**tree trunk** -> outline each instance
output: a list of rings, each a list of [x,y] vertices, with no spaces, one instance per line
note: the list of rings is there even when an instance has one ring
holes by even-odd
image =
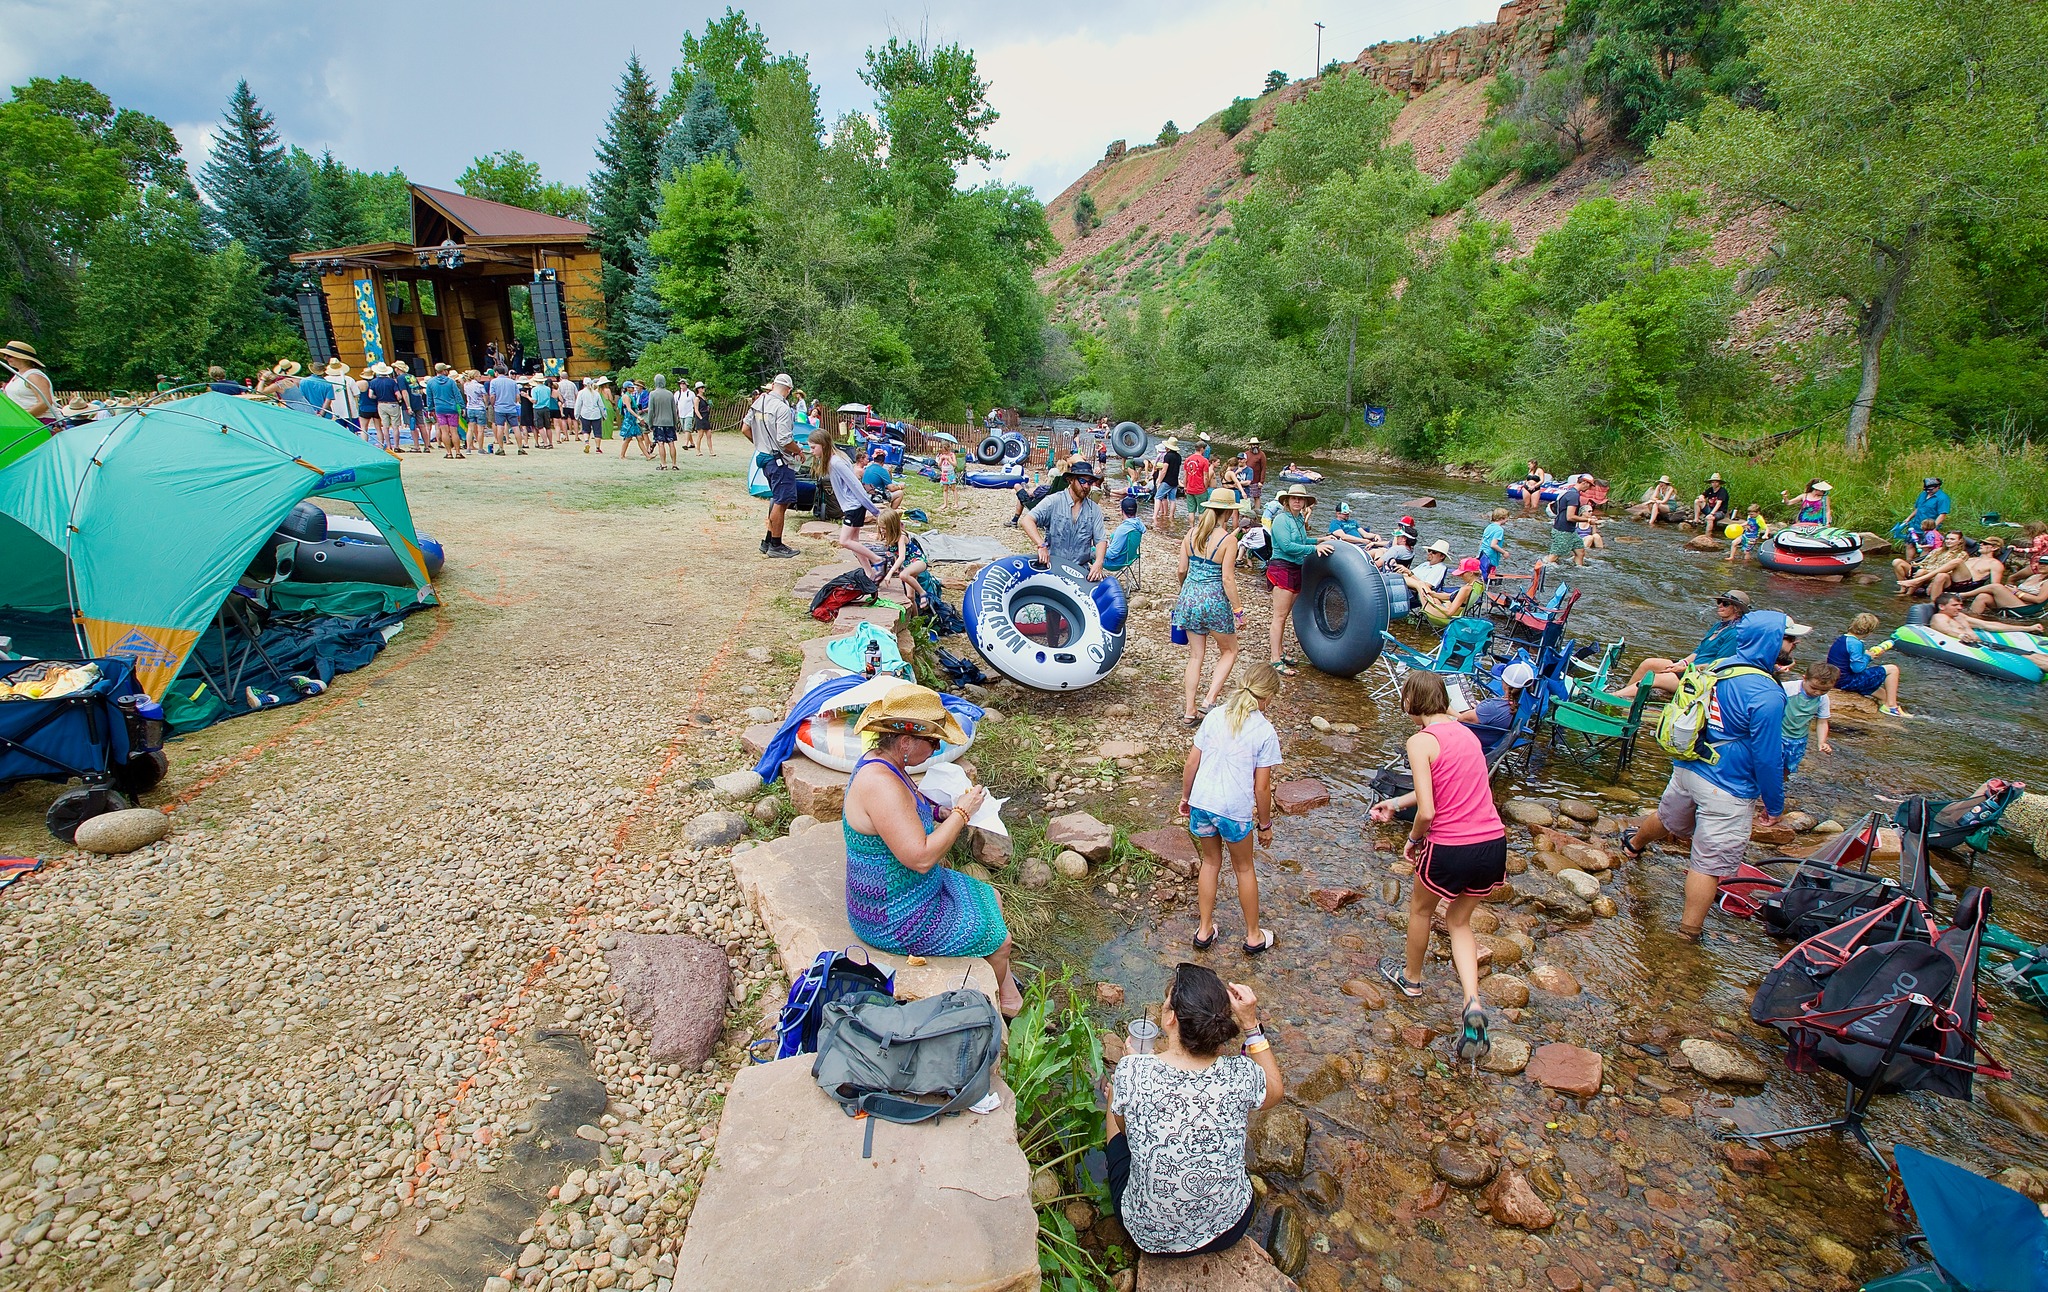
[[[1356,342],[1356,317],[1351,320],[1347,368],[1346,394],[1344,412],[1345,430],[1349,430],[1349,415],[1353,406],[1353,386],[1355,370]]]
[[[1915,225],[1897,249],[1891,252],[1892,269],[1878,298],[1863,309],[1858,333],[1861,352],[1861,377],[1858,396],[1851,407],[1845,447],[1853,455],[1860,455],[1868,449],[1870,423],[1879,386],[1882,347],[1896,319],[1899,303],[1913,267],[1923,228]]]

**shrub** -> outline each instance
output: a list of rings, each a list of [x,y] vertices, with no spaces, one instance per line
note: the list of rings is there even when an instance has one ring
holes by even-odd
[[[1289,82],[1289,78],[1285,72],[1277,69],[1268,72],[1262,92],[1268,94],[1285,87]]]
[[[1226,137],[1234,138],[1249,125],[1252,116],[1253,100],[1242,97],[1238,97],[1222,112],[1219,123]]]
[[[1084,1008],[1077,1004],[1073,968],[1068,965],[1056,977],[1039,971],[1024,988],[1025,1003],[1011,1027],[1003,1061],[1003,1077],[1015,1096],[1018,1142],[1034,1172],[1049,1171],[1059,1184],[1055,1195],[1038,1204],[1040,1266],[1050,1288],[1103,1287],[1110,1282],[1103,1260],[1087,1249],[1062,1207],[1069,1201],[1083,1198],[1101,1208],[1108,1204],[1107,1190],[1081,1169],[1082,1156],[1105,1145],[1104,1114],[1096,1107],[1096,1087],[1104,1075],[1100,1036]]]
[[[1076,200],[1074,208],[1074,219],[1077,231],[1083,236],[1100,224],[1096,203],[1092,193],[1084,191]]]
[[[1182,133],[1172,120],[1168,120],[1162,128],[1157,138],[1157,143],[1162,146],[1169,146],[1177,142]]]

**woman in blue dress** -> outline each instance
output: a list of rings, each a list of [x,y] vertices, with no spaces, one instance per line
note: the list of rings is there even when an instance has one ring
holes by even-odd
[[[1236,662],[1238,615],[1236,578],[1237,538],[1229,521],[1239,506],[1238,494],[1227,488],[1216,488],[1205,499],[1200,516],[1181,545],[1179,572],[1184,581],[1172,613],[1172,624],[1189,638],[1190,652],[1184,676],[1184,723],[1191,727],[1200,725],[1202,714],[1215,706]],[[1200,713],[1196,708],[1208,638],[1216,638],[1217,657],[1212,679]]]

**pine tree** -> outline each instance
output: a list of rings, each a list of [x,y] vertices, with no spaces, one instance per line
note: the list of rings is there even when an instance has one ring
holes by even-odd
[[[296,276],[288,257],[304,246],[313,201],[305,173],[290,163],[276,130],[274,118],[262,108],[243,79],[230,96],[221,131],[199,176],[210,202],[210,221],[227,237],[243,244],[261,268],[268,295],[279,309],[288,309]]]
[[[626,303],[637,266],[634,251],[651,226],[656,199],[654,172],[660,141],[657,96],[636,53],[631,55],[619,87],[618,98],[597,151],[599,166],[590,178],[592,238],[604,262],[601,276],[605,313],[601,334],[608,362],[618,367],[630,363],[635,352]]]
[[[666,183],[689,166],[715,153],[736,161],[738,156],[739,132],[719,99],[715,86],[708,77],[700,74],[695,79],[678,117],[663,139],[658,156],[657,183]]]
[[[337,161],[330,150],[326,152],[311,166],[309,230],[311,241],[320,248],[335,248],[359,245],[370,240],[369,224],[362,209],[357,187],[347,167]]]

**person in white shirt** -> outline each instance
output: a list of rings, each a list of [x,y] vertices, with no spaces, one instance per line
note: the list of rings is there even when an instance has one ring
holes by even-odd
[[[555,429],[558,434],[565,436],[575,433],[575,406],[579,391],[577,381],[565,374],[555,384],[556,409]]]
[[[1273,932],[1259,927],[1259,896],[1254,861],[1254,842],[1270,846],[1272,822],[1272,769],[1283,762],[1278,736],[1264,710],[1280,689],[1280,674],[1266,663],[1249,668],[1231,700],[1208,711],[1185,761],[1180,813],[1186,815],[1201,858],[1197,889],[1198,923],[1193,944],[1197,951],[1209,949],[1219,934],[1213,917],[1226,847],[1245,924],[1243,951],[1249,955],[1261,954],[1274,944]]]
[[[362,384],[351,375],[351,367],[335,358],[327,364],[323,375],[335,389],[328,405],[329,416],[353,430],[359,430],[358,413]]]
[[[765,536],[759,547],[764,556],[792,558],[798,553],[783,542],[783,530],[787,509],[798,501],[798,488],[793,466],[802,456],[794,435],[795,415],[786,399],[794,384],[788,374],[778,373],[768,389],[761,393],[750,406],[743,420],[753,440],[756,465],[761,468],[771,489]]]
[[[573,404],[579,424],[579,433],[585,441],[583,451],[589,454],[593,443],[601,443],[605,405],[602,393],[594,378],[586,378],[574,397]]]
[[[0,348],[0,361],[11,374],[5,385],[5,394],[33,416],[46,423],[54,423],[59,416],[52,384],[46,372],[42,371],[36,351],[26,341],[14,340]]]

